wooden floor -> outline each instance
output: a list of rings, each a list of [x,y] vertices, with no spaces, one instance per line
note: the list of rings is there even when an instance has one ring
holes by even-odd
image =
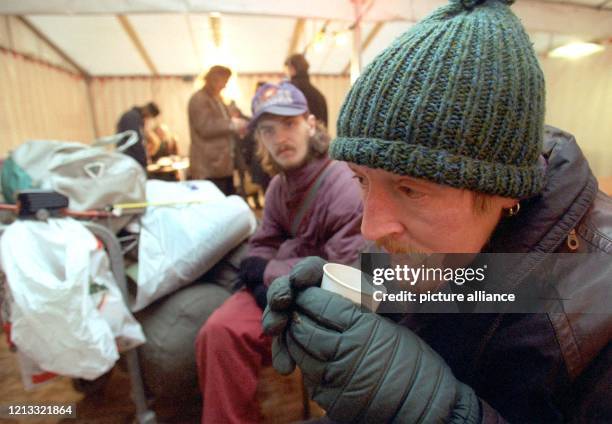
[[[8,405],[39,404],[75,404],[77,419],[35,419],[31,418],[18,420],[0,417],[0,423],[22,423],[26,424],[47,423],[67,423],[119,424],[135,422],[135,408],[130,399],[130,381],[127,373],[118,366],[114,368],[107,384],[97,394],[86,396],[74,389],[70,378],[60,376],[32,391],[25,391],[22,383],[16,354],[10,351],[4,334],[0,331],[0,411]],[[280,424],[301,421],[304,417],[301,381],[299,371],[287,377],[281,377],[270,366],[262,371],[258,388],[258,398],[266,424]],[[180,403],[175,402],[162,404],[152,402],[151,407],[155,412],[159,423],[200,423],[201,404],[197,398]],[[309,402],[311,417],[320,417],[324,412],[313,402]]]
[[[58,377],[33,391],[29,392],[24,390],[21,378],[16,354],[10,351],[7,345],[5,335],[0,333],[0,407],[12,404],[44,404],[45,402],[76,404],[77,419],[53,419],[39,420],[30,418],[19,420],[0,418],[0,423],[74,423],[117,424],[134,422],[135,410],[130,398],[130,383],[128,375],[117,366],[113,370],[109,381],[101,391],[95,395],[85,396],[73,388],[71,379],[64,377]],[[170,405],[152,405],[160,423],[199,423],[200,413],[200,405],[196,402],[191,402],[187,405],[174,404]]]
[[[133,409],[129,403],[129,394],[125,392],[128,402],[122,401],[123,389],[129,390],[129,385],[118,385],[116,390],[112,391],[113,398],[101,403],[101,398],[93,399],[85,399],[83,395],[74,390],[70,379],[65,377],[59,377],[31,392],[25,391],[21,380],[16,354],[10,351],[7,345],[5,335],[0,336],[0,381],[0,405],[31,404],[56,403],[77,404],[77,415],[81,418],[92,418],[92,422],[114,422],[118,423],[130,422],[133,414]],[[4,421],[0,417],[0,422],[42,422],[58,422],[62,420],[35,420],[31,419],[25,420],[10,420],[5,418]],[[94,404],[106,403],[106,407],[93,414],[87,412],[95,409]],[[107,400],[105,393],[102,400]]]

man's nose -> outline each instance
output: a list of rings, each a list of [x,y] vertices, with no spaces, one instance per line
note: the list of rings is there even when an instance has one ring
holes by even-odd
[[[282,125],[279,125],[276,130],[275,132],[276,136],[276,141],[278,144],[282,144],[287,141],[288,135],[290,134],[290,130],[286,128]]]
[[[362,234],[366,239],[374,241],[385,236],[396,235],[400,234],[405,230],[401,223],[400,208],[392,197],[388,191],[376,187],[372,184],[369,188],[367,193],[364,197],[364,210],[361,227]]]

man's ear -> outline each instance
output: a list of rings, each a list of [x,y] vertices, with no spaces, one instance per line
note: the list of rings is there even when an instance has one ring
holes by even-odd
[[[503,209],[509,209],[516,205],[518,202],[519,204],[519,199],[508,198],[499,196],[495,196],[499,199],[500,204]]]
[[[306,119],[306,121],[309,127],[309,136],[311,137],[315,135],[316,127],[316,119],[314,115],[310,113]]]

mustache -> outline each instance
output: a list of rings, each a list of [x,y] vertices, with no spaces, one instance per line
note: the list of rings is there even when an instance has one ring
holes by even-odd
[[[385,236],[380,238],[375,241],[376,246],[383,249],[391,254],[402,254],[425,253],[422,249],[419,249],[412,245],[405,243],[403,243],[394,238],[390,236]]]
[[[293,146],[289,145],[285,145],[278,147],[276,150],[276,154],[278,155],[286,151],[294,151],[295,149]]]

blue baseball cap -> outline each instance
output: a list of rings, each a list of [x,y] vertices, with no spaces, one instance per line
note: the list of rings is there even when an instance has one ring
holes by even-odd
[[[301,115],[309,111],[306,99],[304,95],[299,89],[289,82],[282,82],[278,84],[267,83],[259,87],[252,101],[252,118],[249,124],[250,129],[254,127],[258,119],[265,113],[282,116],[296,116]]]

